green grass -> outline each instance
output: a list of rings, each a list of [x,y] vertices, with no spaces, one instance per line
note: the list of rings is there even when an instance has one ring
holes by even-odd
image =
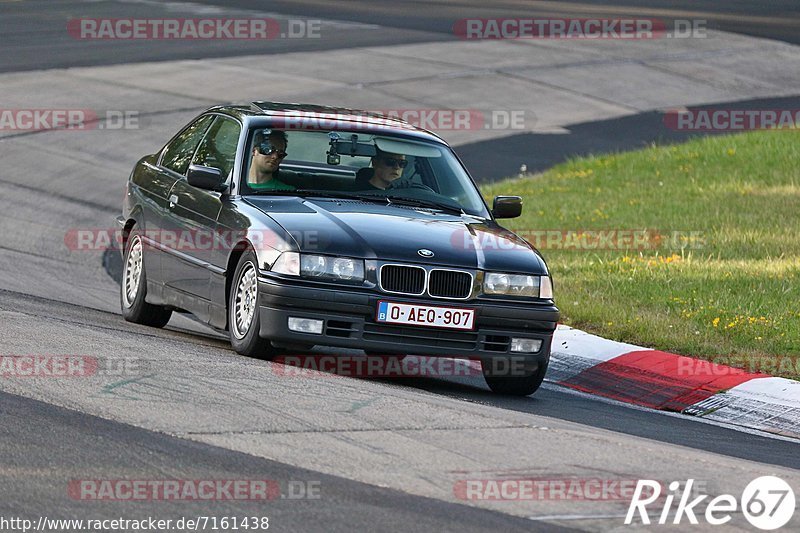
[[[522,195],[526,204],[521,217],[503,222],[510,229],[535,237],[534,230],[647,230],[676,238],[645,247],[592,250],[549,246],[545,238],[538,242],[554,277],[556,298],[565,323],[614,339],[686,355],[757,369],[797,379],[800,375],[800,154],[800,131],[761,131],[731,136],[707,137],[676,146],[656,147],[616,155],[581,158],[557,166],[543,174],[507,180],[482,187],[487,199],[499,194]]]

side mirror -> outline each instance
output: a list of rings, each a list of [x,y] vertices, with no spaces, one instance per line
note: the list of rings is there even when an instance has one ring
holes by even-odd
[[[495,218],[515,218],[520,216],[522,211],[522,198],[518,196],[498,196],[494,198],[492,213]]]
[[[201,189],[219,192],[223,192],[228,188],[221,171],[216,168],[192,164],[189,167],[187,177],[188,183],[193,186]]]

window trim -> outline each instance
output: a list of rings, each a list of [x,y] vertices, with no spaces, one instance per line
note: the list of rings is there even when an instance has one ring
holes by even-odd
[[[157,165],[160,168],[176,176],[180,176],[182,175],[164,165],[163,160],[167,150],[174,141],[195,124],[208,117],[211,117],[212,113],[204,113],[193,120],[170,139],[162,148],[159,154]],[[192,160],[197,149],[197,148],[204,137],[208,129],[214,123],[213,118],[203,132],[200,140],[192,153]]]
[[[239,126],[239,133],[237,138],[236,149],[233,154],[233,161],[230,176],[226,176],[226,182],[230,179],[232,179],[236,166],[236,161],[239,143],[244,128],[242,122],[231,116],[220,113],[209,113],[205,116],[210,116],[214,115],[214,118],[209,126],[205,131],[202,137],[195,148],[190,161],[190,167],[192,163],[193,165],[199,149],[208,136],[211,129],[217,121],[221,119],[223,120],[227,119]],[[182,178],[187,179],[185,175]]]
[[[201,143],[205,140],[206,135],[218,117],[221,117],[232,120],[240,126],[240,134],[239,139],[241,140],[242,131],[245,129],[242,121],[228,114],[213,111],[202,114],[183,128],[166,143],[159,153],[157,165],[159,168],[180,179],[187,179],[185,174],[180,174],[173,170],[163,165],[163,158],[170,144],[193,125],[199,121],[208,117],[213,118],[203,132],[202,136],[195,147],[190,160],[190,166],[196,155]],[[234,155],[234,169],[231,174],[231,181],[235,174],[236,164],[236,160],[238,153],[238,142],[237,145],[237,151]]]

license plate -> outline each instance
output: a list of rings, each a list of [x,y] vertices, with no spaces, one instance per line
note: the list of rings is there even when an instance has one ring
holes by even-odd
[[[470,309],[432,306],[379,301],[376,320],[377,322],[466,330],[472,330],[474,326],[475,309]]]

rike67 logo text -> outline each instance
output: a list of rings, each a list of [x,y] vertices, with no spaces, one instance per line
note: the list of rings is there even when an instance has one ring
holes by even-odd
[[[681,482],[675,481],[669,484],[669,490],[662,499],[662,485],[656,480],[639,480],[625,519],[625,524],[629,525],[633,523],[636,515],[642,524],[649,525],[653,519],[659,526],[669,523],[699,525],[698,515],[705,519],[706,524],[721,525],[731,522],[733,513],[741,512],[751,525],[761,530],[775,530],[787,524],[792,518],[795,508],[795,495],[790,485],[778,477],[770,476],[762,476],[750,482],[743,491],[740,500],[729,494],[719,495],[706,502],[710,495],[704,494],[698,495],[693,489],[695,479],[688,479],[681,489]],[[650,512],[663,505],[656,517],[651,518]],[[705,511],[701,514],[698,508],[705,502]],[[673,512],[673,504],[677,498],[677,504]]]

